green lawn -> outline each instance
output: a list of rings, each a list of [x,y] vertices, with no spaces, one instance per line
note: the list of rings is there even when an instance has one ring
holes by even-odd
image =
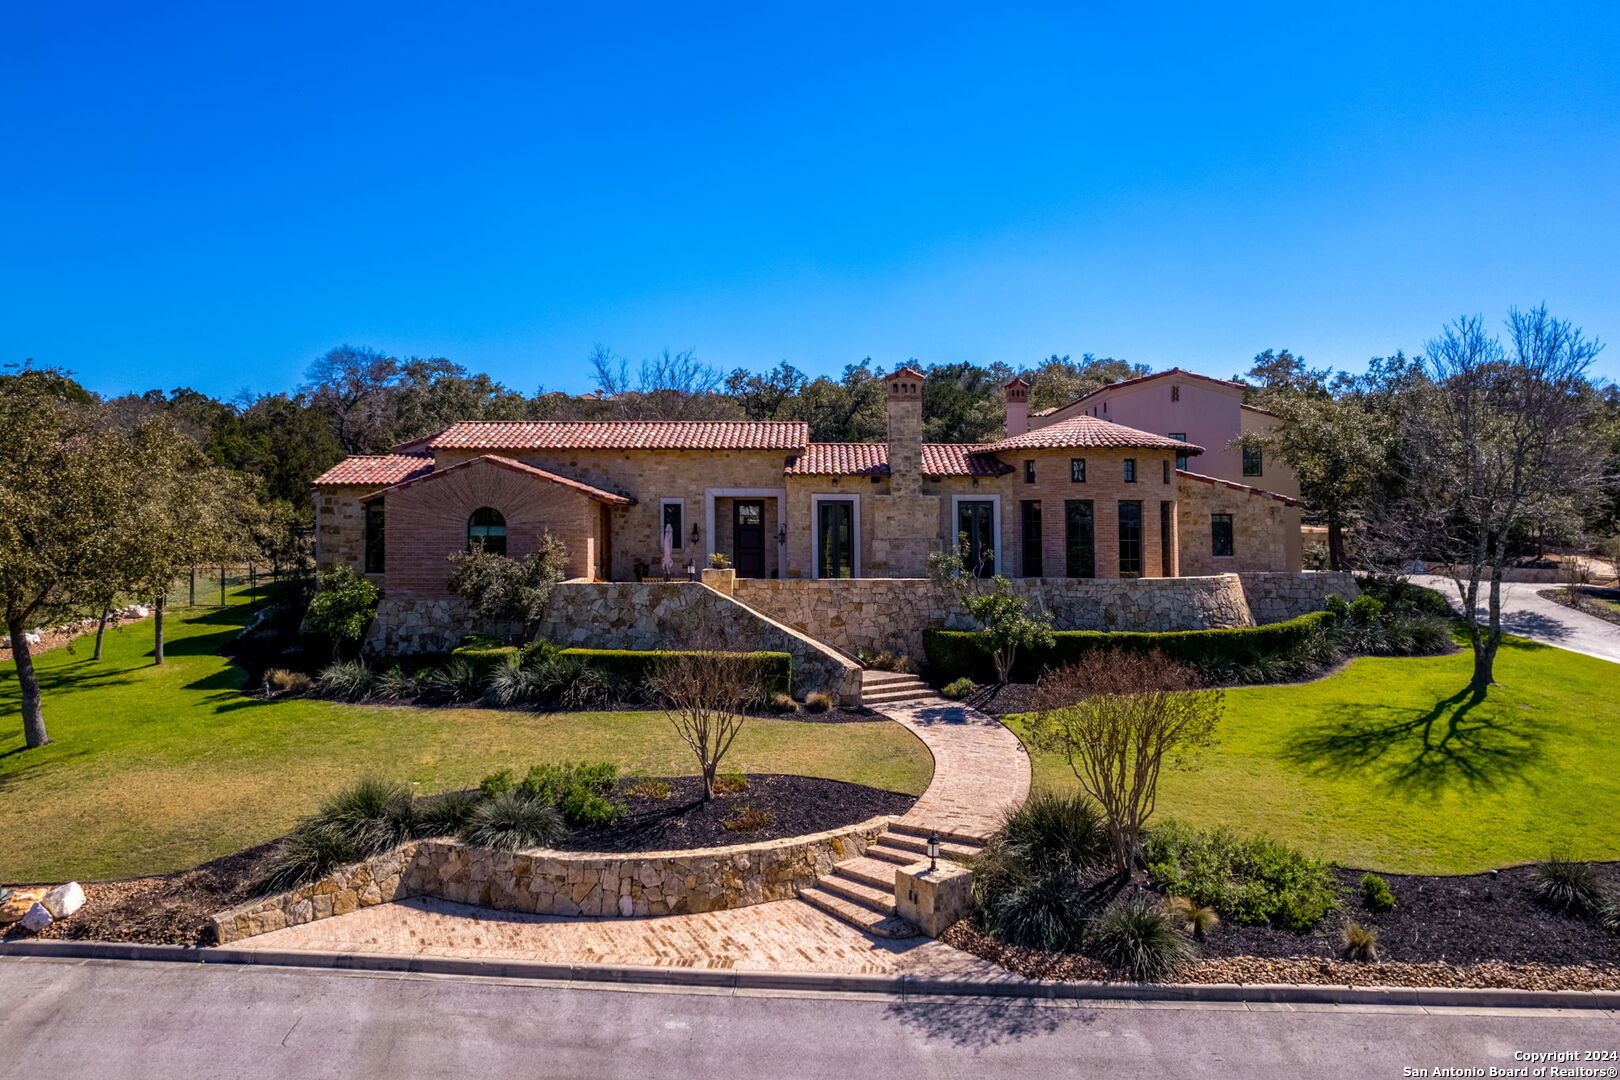
[[[694,773],[694,762],[660,713],[538,714],[477,709],[441,710],[353,706],[307,700],[259,701],[239,694],[242,673],[215,652],[250,615],[243,606],[170,615],[167,665],[152,667],[150,621],[109,633],[105,661],[90,661],[90,639],[80,639],[75,656],[61,649],[36,658],[45,692],[46,721],[55,745],[23,751],[17,683],[9,661],[0,669],[0,882],[107,878],[179,869],[279,835],[326,793],[367,771],[418,782],[423,793],[472,785],[490,771],[548,759],[610,758],[628,770],[667,775]],[[726,759],[727,768],[815,775],[920,794],[932,774],[932,760],[920,741],[893,722],[822,724],[781,719],[751,721]]]
[[[1498,684],[1477,702],[1464,692],[1471,669],[1471,653],[1432,658],[1358,658],[1342,671],[1312,684],[1228,690],[1219,746],[1204,753],[1195,772],[1166,772],[1160,786],[1158,815],[1270,834],[1343,865],[1398,872],[1467,873],[1546,857],[1554,846],[1582,859],[1620,858],[1620,666],[1515,638],[1504,644],[1497,663]],[[1074,783],[1064,761],[1037,754],[1037,783]]]

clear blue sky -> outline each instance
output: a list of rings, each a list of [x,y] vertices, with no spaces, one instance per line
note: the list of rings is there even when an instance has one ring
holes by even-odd
[[[73,4],[12,5],[0,36],[0,360],[63,364],[104,392],[188,384],[216,394],[290,387],[317,353],[341,342],[454,359],[521,388],[587,389],[583,359],[596,341],[635,358],[669,345],[726,368],[790,362],[818,374],[858,359],[1032,363],[1051,353],[1092,353],[1228,376],[1265,346],[1288,346],[1317,364],[1359,368],[1369,356],[1418,348],[1450,316],[1542,301],[1609,341],[1600,373],[1620,377],[1620,17],[1613,3],[1324,5],[682,4]]]

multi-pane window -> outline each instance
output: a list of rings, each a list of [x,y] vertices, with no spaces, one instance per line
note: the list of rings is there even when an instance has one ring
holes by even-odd
[[[364,572],[369,574],[383,573],[385,564],[385,515],[384,500],[379,498],[367,504],[365,509]]]
[[[1029,578],[1039,578],[1043,574],[1042,551],[1041,502],[1037,500],[1025,500],[1021,504],[1022,540],[1022,566],[1023,576]]]
[[[1132,458],[1125,458],[1123,461],[1123,481],[1127,483],[1132,483],[1136,482],[1136,459]]]
[[[1118,503],[1118,531],[1119,577],[1141,577],[1143,568],[1142,563],[1143,535],[1142,528],[1142,502],[1138,500],[1123,500]]]
[[[1188,456],[1184,454],[1177,454],[1175,461],[1175,468],[1179,470],[1186,470],[1188,467]],[[1173,432],[1168,435],[1169,438],[1183,442],[1187,442],[1187,436],[1185,432],[1179,433]]]
[[[492,508],[485,507],[475,510],[469,519],[468,528],[468,552],[481,550],[492,554],[505,555],[507,550],[506,537],[506,526],[503,514]]]
[[[1174,505],[1171,501],[1160,501],[1159,506],[1159,531],[1161,551],[1160,570],[1162,577],[1172,577],[1172,560],[1174,549],[1172,534]]]
[[[1036,462],[1033,460],[1024,460],[1023,464],[1024,470],[1024,483],[1033,485],[1036,481]]]
[[[1242,474],[1247,477],[1258,477],[1263,475],[1262,448],[1257,445],[1246,445],[1242,449]]]
[[[1071,482],[1076,483],[1084,483],[1086,480],[1086,460],[1083,458],[1073,458],[1070,463],[1071,469]]]
[[[1095,547],[1093,501],[1089,500],[1065,500],[1066,575],[1071,578],[1095,578]]]
[[[662,545],[663,533],[666,528],[670,531],[672,547],[678,549],[684,547],[683,532],[684,523],[683,518],[684,504],[679,501],[667,501],[662,504],[662,517],[659,540]]]
[[[1233,515],[1228,513],[1211,514],[1212,555],[1218,557],[1230,557],[1234,555],[1234,542]]]

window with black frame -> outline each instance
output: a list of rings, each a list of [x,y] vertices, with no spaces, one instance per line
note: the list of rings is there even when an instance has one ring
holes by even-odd
[[[1136,459],[1132,458],[1124,458],[1122,467],[1123,477],[1123,482],[1128,483],[1132,483],[1136,482]]]
[[[475,510],[469,519],[467,548],[468,552],[479,551],[505,556],[507,550],[506,525],[503,514],[491,507],[483,507]]]
[[[1186,470],[1188,467],[1188,455],[1177,453],[1175,460],[1175,468],[1178,470]],[[1175,441],[1187,442],[1187,434],[1184,432],[1172,432],[1167,436]]]
[[[1233,515],[1228,513],[1211,514],[1212,555],[1216,557],[1234,557],[1234,532]]]
[[[1262,448],[1257,445],[1246,445],[1242,449],[1242,474],[1247,477],[1259,477],[1263,475],[1263,461]]]
[[[659,543],[662,544],[662,536],[664,528],[670,528],[672,535],[672,548],[679,549],[685,546],[685,542],[683,538],[683,503],[676,501],[662,503],[662,520],[660,530]]]
[[[1022,535],[1022,573],[1025,578],[1040,578],[1043,574],[1042,547],[1042,509],[1040,500],[1026,500],[1021,503]]]
[[[1082,483],[1086,482],[1086,460],[1083,458],[1073,458],[1071,461],[1071,482],[1076,483]]]
[[[1118,561],[1120,577],[1140,577],[1142,573],[1143,538],[1142,533],[1142,502],[1138,500],[1123,500],[1118,503]]]
[[[1089,500],[1066,500],[1064,506],[1065,514],[1066,576],[1070,578],[1095,578],[1095,536],[1093,502]]]

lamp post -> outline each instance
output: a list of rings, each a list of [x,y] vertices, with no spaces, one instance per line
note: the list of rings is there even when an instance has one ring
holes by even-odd
[[[926,841],[926,849],[930,862],[929,872],[932,873],[937,869],[937,858],[939,854],[941,841],[938,835],[931,833]]]
[[[697,577],[695,562],[689,562],[687,570],[688,581],[696,581]]]

